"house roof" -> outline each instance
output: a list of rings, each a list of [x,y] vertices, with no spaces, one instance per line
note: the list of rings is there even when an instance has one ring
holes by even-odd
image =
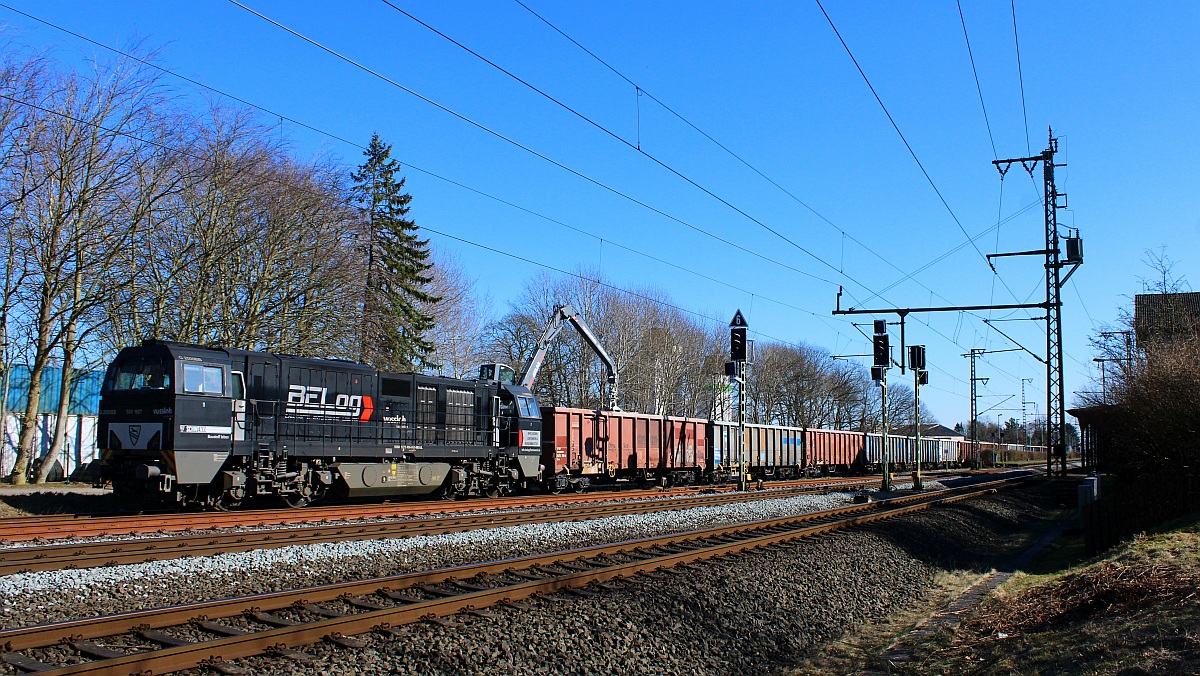
[[[921,424],[921,433],[922,437],[934,438],[935,437],[950,437],[965,438],[965,434],[952,429],[940,424]],[[903,436],[912,436],[914,431],[914,425],[909,425],[896,428],[891,433]]]
[[[1134,311],[1134,327],[1138,342],[1169,340],[1180,334],[1195,334],[1200,328],[1200,292],[1153,294],[1135,294]]]

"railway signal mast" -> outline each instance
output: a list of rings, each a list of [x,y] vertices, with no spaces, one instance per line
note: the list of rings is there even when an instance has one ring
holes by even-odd
[[[748,326],[739,308],[729,325],[730,329],[730,361],[727,365],[727,371],[737,386],[737,412],[738,432],[737,451],[738,489],[744,492],[747,488],[745,458],[745,428],[746,422],[745,403],[746,374],[748,351]]]
[[[887,372],[891,364],[891,354],[886,320],[874,320],[872,379],[880,383],[882,408],[881,413],[881,425],[882,429],[881,446],[882,479],[881,491],[891,491],[891,476],[889,462],[890,451],[888,415],[887,386]]]
[[[914,404],[916,471],[913,477],[913,490],[919,491],[923,489],[921,474],[921,458],[922,454],[921,441],[920,393],[920,386],[928,383],[928,372],[925,367],[925,345],[913,345],[908,347],[909,365],[913,373],[914,381]]]

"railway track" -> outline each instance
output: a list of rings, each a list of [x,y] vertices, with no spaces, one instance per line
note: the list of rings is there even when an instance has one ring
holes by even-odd
[[[853,484],[824,485],[777,489],[767,492],[731,492],[656,500],[626,501],[518,511],[353,524],[315,525],[254,531],[239,531],[179,536],[100,541],[0,549],[0,575],[37,571],[87,568],[272,548],[328,542],[380,539],[442,534],[513,525],[588,520],[610,516],[642,514],[773,498],[781,498],[860,486],[860,482]]]
[[[100,516],[52,515],[0,519],[0,541],[8,542],[192,531],[199,529],[212,529],[280,525],[293,525],[361,519],[392,518],[436,514],[563,505],[610,500],[626,500],[701,492],[707,487],[667,490],[630,490],[558,495],[542,495],[460,501],[424,501],[331,506],[302,509],[275,509],[226,512],[158,513],[146,515]],[[868,485],[874,483],[868,476],[850,479],[832,478],[769,483],[769,489],[804,487],[842,487]],[[732,486],[714,488],[719,492],[733,491]]]
[[[353,635],[374,632],[398,634],[398,626],[423,620],[453,625],[447,618],[463,612],[487,615],[486,607],[504,605],[522,608],[521,599],[565,590],[586,596],[600,593],[615,580],[641,574],[656,575],[705,560],[759,548],[782,546],[787,541],[837,531],[973,497],[1022,481],[1016,477],[933,493],[919,494],[821,512],[517,558],[393,576],[0,631],[0,644],[7,648],[0,659],[22,671],[52,674],[102,674],[163,673],[202,666],[227,674],[249,673],[228,661],[249,656],[272,654],[304,664],[312,658],[298,648],[323,640],[351,649],[365,646]]]

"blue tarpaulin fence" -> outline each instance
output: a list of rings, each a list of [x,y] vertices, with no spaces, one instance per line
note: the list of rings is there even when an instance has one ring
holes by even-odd
[[[68,411],[65,444],[58,462],[67,476],[76,469],[85,466],[96,457],[95,429],[99,407],[100,390],[104,375],[102,371],[74,371]],[[13,365],[8,373],[9,384],[5,407],[6,415],[0,418],[0,474],[8,473],[15,461],[17,444],[21,429],[21,419],[28,401],[30,378],[30,367],[23,365]],[[37,418],[33,426],[34,457],[38,458],[48,453],[53,439],[60,399],[61,367],[44,369],[41,379],[42,391]]]
[[[74,379],[71,388],[70,404],[68,410],[68,415],[98,415],[100,391],[104,375],[103,371],[75,371],[72,375]],[[24,365],[13,365],[9,374],[8,395],[5,408],[8,413],[23,412],[27,404],[29,392],[31,368]],[[56,414],[59,406],[62,375],[62,369],[58,367],[48,367],[43,372],[41,380],[42,388],[39,413],[46,414]]]

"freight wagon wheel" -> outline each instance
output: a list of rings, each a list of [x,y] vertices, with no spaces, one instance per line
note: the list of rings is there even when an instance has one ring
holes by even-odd
[[[500,490],[498,485],[492,484],[488,484],[484,489],[484,493],[485,497],[492,499],[498,498],[500,495]]]

